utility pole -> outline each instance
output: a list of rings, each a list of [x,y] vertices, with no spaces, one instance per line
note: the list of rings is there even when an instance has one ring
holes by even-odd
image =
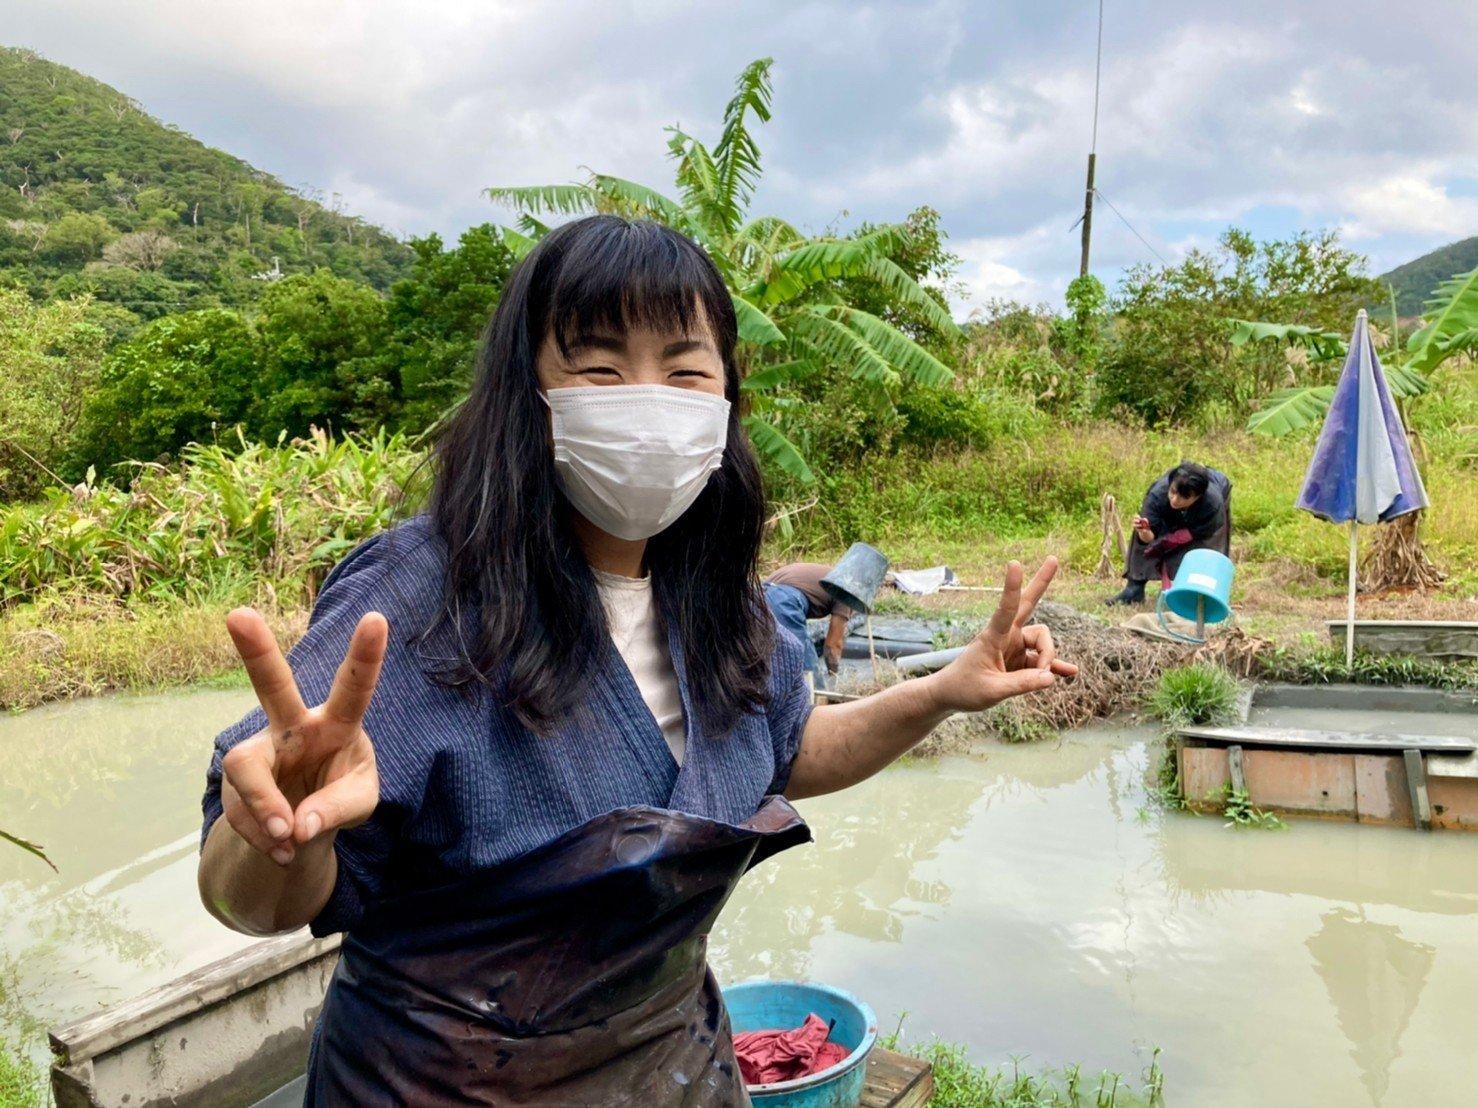
[[[1092,139],[1088,156],[1081,243],[1080,276],[1086,276],[1089,270],[1093,202],[1095,190],[1096,148],[1101,70],[1103,18],[1103,0],[1098,1],[1098,24],[1092,132]]]
[[[1091,152],[1088,156],[1086,186],[1082,222],[1080,276],[1085,276],[1089,273],[1090,247],[1093,203],[1095,187],[1094,181],[1095,173],[1096,152]]]

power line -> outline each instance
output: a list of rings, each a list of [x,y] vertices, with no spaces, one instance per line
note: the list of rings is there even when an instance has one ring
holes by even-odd
[[[1168,268],[1170,264],[1126,218],[1099,189],[1095,188],[1096,195],[1103,200],[1125,225],[1155,256],[1160,262]]]
[[[1102,51],[1103,22],[1104,4],[1103,0],[1099,0],[1097,42],[1092,133],[1090,152],[1096,154],[1096,149],[1099,109]]]

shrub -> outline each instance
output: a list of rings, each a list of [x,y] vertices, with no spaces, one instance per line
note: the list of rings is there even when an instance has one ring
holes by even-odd
[[[75,471],[93,465],[103,469],[126,459],[151,459],[178,451],[189,442],[210,441],[218,430],[225,431],[246,417],[258,375],[254,334],[239,314],[222,308],[168,316],[148,325],[109,356],[102,370],[101,383],[86,407],[77,445],[73,449]]]

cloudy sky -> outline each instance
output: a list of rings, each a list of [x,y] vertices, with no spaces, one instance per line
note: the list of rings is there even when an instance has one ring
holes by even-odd
[[[484,186],[574,180],[584,166],[666,187],[664,125],[712,138],[737,72],[754,57],[774,56],[775,119],[760,132],[767,173],[755,206],[817,230],[899,218],[921,203],[939,208],[953,249],[963,257],[961,314],[992,297],[1056,301],[1077,267],[1083,169],[1091,132],[1097,0],[940,0],[930,3],[439,0],[8,0],[0,37],[92,74],[138,99],[150,112],[295,184],[341,194],[347,207],[400,233],[455,235],[468,225],[507,216],[478,195]],[[1478,2],[1470,0],[1105,0],[1098,184],[1116,210],[1095,209],[1094,270],[1111,280],[1127,265],[1211,243],[1230,222],[1267,236],[1334,226],[1380,270],[1478,229]]]

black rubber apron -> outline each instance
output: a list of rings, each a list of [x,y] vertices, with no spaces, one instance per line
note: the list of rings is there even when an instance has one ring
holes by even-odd
[[[749,1103],[734,1057],[727,1015],[705,958],[707,933],[739,878],[754,864],[811,836],[789,803],[770,796],[754,817],[739,827],[664,810],[631,807],[604,814],[521,858],[450,885],[382,903],[345,939],[326,999],[310,1064],[305,1104],[319,1108],[380,1105],[730,1106]]]

